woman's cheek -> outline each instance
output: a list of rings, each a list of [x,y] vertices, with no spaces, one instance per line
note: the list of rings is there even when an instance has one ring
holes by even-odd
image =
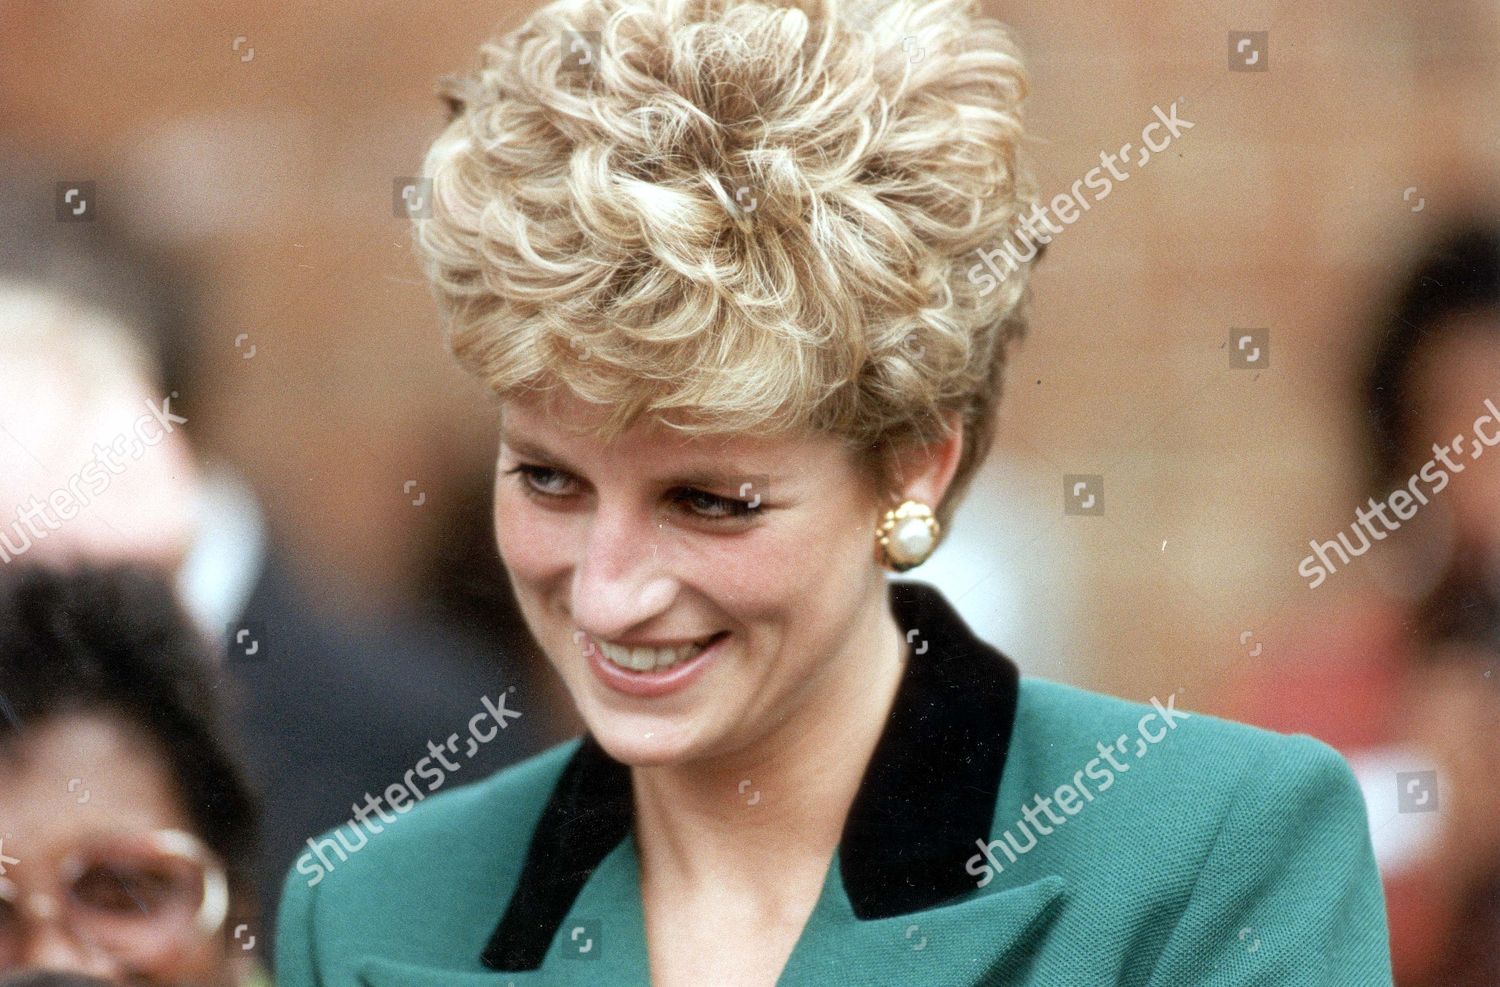
[[[557,515],[534,504],[523,493],[497,489],[495,501],[495,526],[497,546],[506,568],[514,578],[529,581],[539,581],[566,565],[566,529]]]
[[[808,558],[809,549],[816,553],[816,546],[809,546],[799,533],[769,525],[736,538],[701,537],[684,541],[675,547],[679,553],[674,559],[678,577],[729,612],[742,615],[778,612],[794,600],[816,590],[816,580],[810,574],[827,575],[824,566]]]

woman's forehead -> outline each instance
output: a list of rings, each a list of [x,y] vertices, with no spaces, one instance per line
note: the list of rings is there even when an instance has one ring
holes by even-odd
[[[115,716],[84,714],[62,714],[30,725],[0,752],[0,815],[7,817],[7,829],[16,832],[11,846],[56,849],[78,834],[100,828],[143,830],[158,828],[184,828],[189,824],[169,770],[147,737]]]
[[[788,436],[747,433],[692,435],[653,419],[644,419],[610,440],[587,431],[599,422],[591,406],[575,400],[544,406],[532,401],[507,402],[500,421],[500,440],[513,455],[537,459],[574,473],[591,475],[602,469],[615,474],[648,474],[654,479],[688,486],[735,487],[748,482],[761,491],[798,477],[811,482],[854,464],[852,454],[836,437],[814,433]]]
[[[813,433],[785,435],[759,431],[692,431],[692,412],[683,410],[670,416],[646,415],[615,436],[606,438],[602,431],[611,409],[569,395],[545,397],[530,394],[502,400],[499,420],[501,439],[512,445],[543,444],[560,452],[569,449],[649,448],[653,454],[692,457],[709,454],[717,457],[763,453],[785,454],[798,446],[814,448],[833,439]]]

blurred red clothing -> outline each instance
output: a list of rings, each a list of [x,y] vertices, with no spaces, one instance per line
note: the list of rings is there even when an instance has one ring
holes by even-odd
[[[1339,606],[1335,612],[1306,617],[1266,633],[1260,653],[1226,677],[1215,707],[1226,716],[1284,733],[1307,733],[1335,747],[1358,768],[1387,752],[1409,747],[1404,714],[1416,685],[1415,611],[1402,602],[1372,595]],[[1404,987],[1467,984],[1496,986],[1489,974],[1460,974],[1456,967],[1485,966],[1477,956],[1459,957],[1464,949],[1493,954],[1494,944],[1464,942],[1465,902],[1451,900],[1438,869],[1420,857],[1404,861],[1389,855],[1381,861],[1396,981]],[[1372,805],[1372,829],[1391,820],[1377,818]]]

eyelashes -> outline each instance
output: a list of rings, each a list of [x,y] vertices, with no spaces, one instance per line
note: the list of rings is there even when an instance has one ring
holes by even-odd
[[[669,495],[673,503],[685,513],[694,518],[711,522],[728,522],[745,519],[758,515],[762,509],[761,505],[712,493],[700,489],[683,487],[672,490]],[[503,472],[508,476],[515,476],[523,492],[534,500],[554,501],[566,498],[572,494],[548,488],[550,481],[571,479],[562,471],[532,464],[522,464]]]

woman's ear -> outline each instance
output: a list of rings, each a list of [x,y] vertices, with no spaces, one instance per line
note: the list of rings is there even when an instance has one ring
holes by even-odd
[[[907,446],[895,454],[895,481],[898,500],[913,499],[925,502],[935,510],[951,483],[961,457],[965,435],[962,416],[958,411],[950,410],[943,414],[947,432],[944,437],[930,443]]]

